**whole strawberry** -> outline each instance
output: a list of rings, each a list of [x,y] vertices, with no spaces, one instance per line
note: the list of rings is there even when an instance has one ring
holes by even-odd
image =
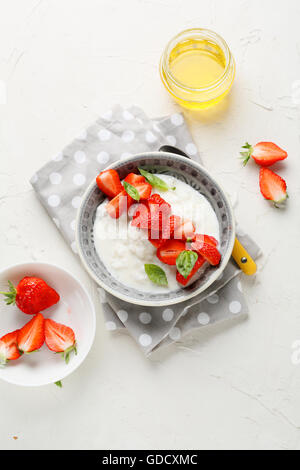
[[[26,314],[33,315],[52,306],[60,300],[59,294],[42,279],[37,277],[31,277],[25,276],[19,283],[15,289],[14,285],[8,280],[9,288],[9,292],[1,292],[5,297],[6,305],[16,304],[20,310]]]

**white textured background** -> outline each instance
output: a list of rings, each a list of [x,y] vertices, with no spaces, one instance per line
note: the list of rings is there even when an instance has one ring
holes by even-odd
[[[256,279],[242,279],[250,308],[249,319],[233,327],[222,326],[192,337],[149,360],[144,358],[131,339],[125,335],[114,336],[105,331],[99,305],[96,341],[85,363],[58,388],[53,385],[36,389],[17,388],[4,382],[0,382],[1,408],[0,445],[2,449],[89,448],[256,448],[300,448],[300,367],[291,363],[292,343],[300,338],[299,284],[300,136],[300,4],[298,0],[277,1],[273,0],[122,0],[0,0],[0,147],[0,267],[17,262],[33,260],[56,262],[76,274],[96,298],[95,288],[33,194],[27,179],[45,162],[113,103],[140,105],[151,117],[174,112],[177,108],[161,85],[158,73],[158,63],[162,49],[171,36],[188,27],[199,26],[214,29],[228,41],[237,61],[237,77],[227,108],[215,110],[199,117],[185,113],[206,165],[228,188],[238,194],[237,216],[242,226],[257,239],[265,254]],[[243,170],[236,156],[244,140],[254,143],[260,140],[274,140],[289,151],[289,160],[280,166],[280,174],[287,179],[290,196],[287,211],[273,210],[258,192],[258,168],[253,164]],[[7,102],[3,103],[3,83],[7,90]]]

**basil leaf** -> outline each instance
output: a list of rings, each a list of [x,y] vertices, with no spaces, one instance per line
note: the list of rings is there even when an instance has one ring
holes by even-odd
[[[154,264],[146,264],[144,265],[145,271],[150,280],[154,283],[161,286],[166,286],[168,285],[168,281],[165,273],[163,269],[158,266]]]
[[[138,168],[141,174],[145,177],[147,181],[152,187],[156,187],[161,190],[164,191],[166,191],[170,189],[172,189],[173,190],[177,188],[170,188],[165,181],[153,174],[147,171],[140,168]]]
[[[189,275],[194,267],[195,264],[198,258],[198,254],[193,251],[189,250],[183,250],[179,255],[176,260],[176,263],[177,269],[182,276],[186,279]]]
[[[133,186],[127,182],[124,182],[123,184],[124,188],[128,195],[132,197],[134,200],[139,201],[140,199],[140,195],[137,189]]]

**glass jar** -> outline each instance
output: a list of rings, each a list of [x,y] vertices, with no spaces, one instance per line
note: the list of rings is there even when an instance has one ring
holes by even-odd
[[[191,109],[204,109],[216,104],[222,100],[229,92],[233,83],[235,75],[235,61],[227,44],[219,35],[212,31],[205,29],[194,28],[183,31],[176,36],[167,44],[160,61],[160,73],[163,84],[176,101],[184,107]]]

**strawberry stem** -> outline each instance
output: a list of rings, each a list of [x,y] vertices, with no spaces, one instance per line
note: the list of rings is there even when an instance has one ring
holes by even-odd
[[[64,359],[67,365],[68,364],[70,359],[70,355],[74,350],[75,354],[76,355],[77,355],[77,351],[76,342],[74,344],[61,353],[61,354]]]
[[[240,154],[243,160],[243,165],[246,166],[253,152],[253,148],[247,141],[241,148],[246,150],[240,152]]]
[[[4,302],[5,301],[7,305],[13,304],[14,305],[16,301],[17,290],[16,289],[12,283],[11,281],[8,281],[9,288],[9,292],[6,292],[0,291],[0,295],[1,294],[5,296]]]

